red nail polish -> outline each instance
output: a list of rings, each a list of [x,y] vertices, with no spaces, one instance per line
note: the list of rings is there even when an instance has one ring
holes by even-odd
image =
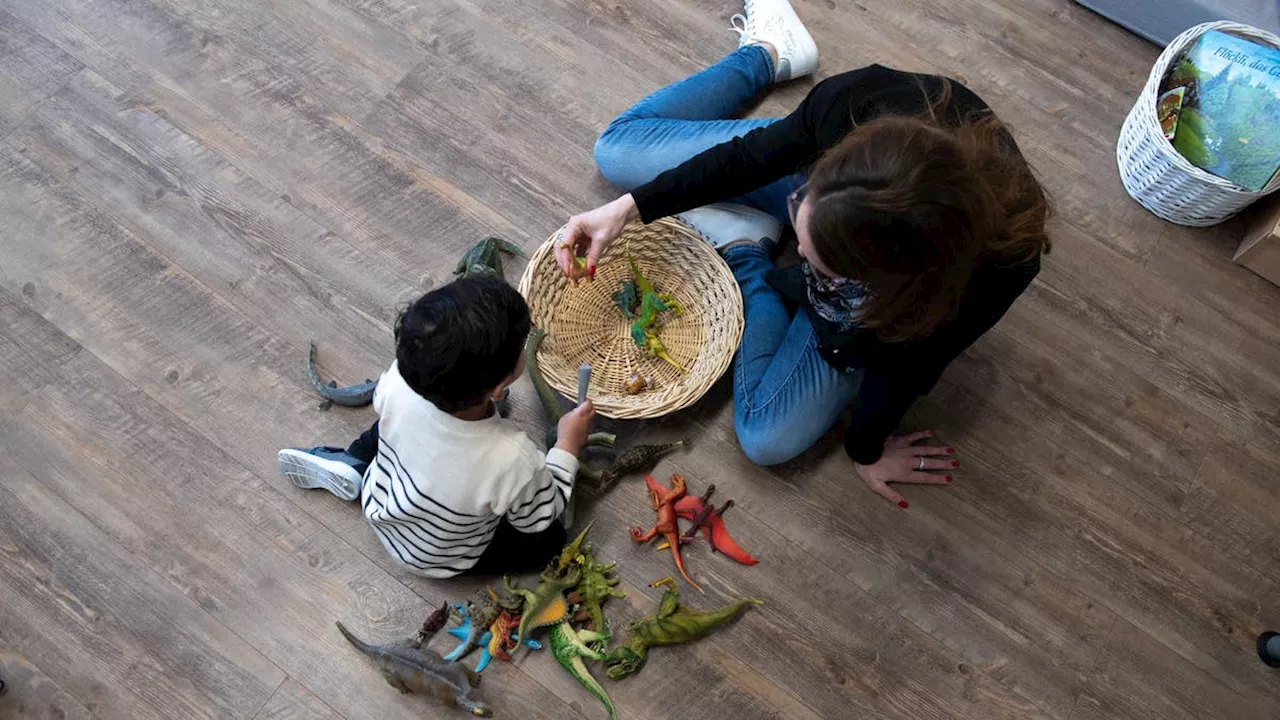
[[[596,273],[596,265],[592,265],[588,267],[589,275],[593,278],[595,277]]]
[[[954,448],[947,448],[945,452],[946,452],[947,455],[951,455],[954,454]]]
[[[959,461],[957,460],[953,460],[951,464],[951,465],[954,469],[959,467]]]
[[[905,500],[901,500],[898,504],[900,507],[905,509],[909,507],[909,503]]]
[[[945,481],[949,483],[953,481],[953,480],[952,476],[948,475],[944,477]]]
[[[930,430],[926,431],[926,436],[930,437],[934,436],[934,432],[935,431]]]

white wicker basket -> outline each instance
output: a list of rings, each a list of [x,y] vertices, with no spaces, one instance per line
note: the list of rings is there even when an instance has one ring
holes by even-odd
[[[1164,136],[1157,118],[1157,103],[1160,85],[1170,65],[1206,31],[1214,29],[1280,48],[1280,38],[1269,32],[1239,23],[1220,21],[1194,26],[1175,38],[1160,55],[1140,96],[1124,122],[1117,146],[1117,162],[1124,187],[1132,198],[1159,217],[1185,226],[1207,226],[1220,223],[1243,209],[1257,199],[1280,188],[1280,174],[1259,192],[1249,190],[1194,166],[1179,153]]]

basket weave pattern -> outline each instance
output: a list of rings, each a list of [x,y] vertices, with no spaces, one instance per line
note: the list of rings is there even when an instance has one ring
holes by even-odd
[[[1257,199],[1280,188],[1280,174],[1259,192],[1251,191],[1193,165],[1180,154],[1163,135],[1157,116],[1157,102],[1160,86],[1167,71],[1180,54],[1208,30],[1217,30],[1275,47],[1280,47],[1280,38],[1269,32],[1239,23],[1220,21],[1194,26],[1175,38],[1160,55],[1141,94],[1124,122],[1117,145],[1117,160],[1124,187],[1132,198],[1159,217],[1185,226],[1209,226],[1224,221]]]
[[[520,279],[519,290],[529,303],[533,323],[549,333],[538,352],[539,366],[550,385],[568,398],[577,395],[577,369],[584,361],[593,367],[588,393],[599,414],[616,419],[656,418],[682,409],[699,400],[728,368],[741,339],[744,323],[741,292],[729,269],[709,243],[689,227],[671,218],[645,225],[633,222],[624,229],[622,236],[603,253],[594,281],[570,284],[556,263],[555,252],[563,227],[536,251]],[[646,356],[630,337],[631,322],[612,303],[620,281],[632,279],[625,253],[627,243],[638,266],[658,291],[672,293],[684,309],[684,314],[664,313],[659,334],[670,355],[688,371],[683,375],[663,360]],[[635,395],[626,394],[624,383],[633,373],[652,378],[654,387]]]

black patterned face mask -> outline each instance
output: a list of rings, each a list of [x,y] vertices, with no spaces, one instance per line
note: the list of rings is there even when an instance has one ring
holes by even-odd
[[[861,310],[865,295],[861,285],[856,281],[848,278],[828,277],[815,271],[807,261],[802,266],[806,283],[806,289],[809,301],[813,309],[821,318],[838,326],[842,333],[859,327]]]

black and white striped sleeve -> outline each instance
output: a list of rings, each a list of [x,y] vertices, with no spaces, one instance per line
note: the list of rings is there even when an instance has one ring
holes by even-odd
[[[540,532],[550,526],[563,512],[573,491],[573,481],[578,469],[578,459],[568,452],[554,448],[547,452],[544,466],[537,470],[512,504],[506,515],[508,522],[518,530],[528,533]]]

